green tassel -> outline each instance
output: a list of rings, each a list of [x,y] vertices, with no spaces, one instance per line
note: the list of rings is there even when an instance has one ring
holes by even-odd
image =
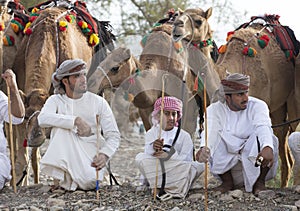
[[[261,48],[265,48],[267,44],[266,43],[264,40],[259,39],[258,42],[258,43]]]

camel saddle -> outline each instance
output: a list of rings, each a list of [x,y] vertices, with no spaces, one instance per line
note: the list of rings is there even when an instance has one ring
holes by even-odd
[[[278,15],[269,15],[265,14],[264,16],[255,16],[251,17],[251,21],[243,24],[236,29],[237,31],[241,28],[245,28],[251,25],[255,20],[262,19],[266,24],[268,26],[272,29],[273,29],[271,32],[275,37],[281,48],[284,52],[287,58],[293,62],[294,65],[295,63],[295,58],[299,53],[300,46],[300,42],[296,39],[295,35],[292,29],[289,28],[289,26],[283,26],[279,21],[280,16]]]

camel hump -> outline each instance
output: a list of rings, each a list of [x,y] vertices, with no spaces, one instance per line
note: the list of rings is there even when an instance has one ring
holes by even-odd
[[[265,24],[268,29],[274,29],[270,31],[275,37],[279,44],[282,50],[285,54],[288,60],[291,60],[294,64],[295,57],[299,54],[300,44],[298,40],[296,38],[293,30],[289,28],[289,26],[282,26],[279,20],[280,16],[278,15],[270,15],[266,14],[263,16],[253,16],[251,17],[251,21],[243,24],[238,27],[235,31],[240,29],[242,28],[246,28],[250,26],[254,23],[256,23]],[[263,22],[258,22],[261,20]]]

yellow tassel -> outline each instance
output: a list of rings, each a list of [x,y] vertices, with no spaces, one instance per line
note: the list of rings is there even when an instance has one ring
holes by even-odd
[[[25,33],[27,29],[31,26],[31,22],[28,22],[28,24],[27,22],[23,31]]]
[[[84,20],[82,23],[82,27],[81,25],[82,29],[84,29],[88,27],[88,25]]]
[[[97,34],[94,33],[90,35],[89,40],[89,44],[94,45],[100,44],[99,43],[99,38]]]
[[[60,21],[59,24],[60,27],[66,27],[67,26],[67,22],[65,21]]]
[[[3,37],[3,45],[8,46],[9,46],[8,42],[6,38],[7,37]]]
[[[31,13],[36,13],[40,10],[39,9],[35,7],[35,8],[32,9]]]

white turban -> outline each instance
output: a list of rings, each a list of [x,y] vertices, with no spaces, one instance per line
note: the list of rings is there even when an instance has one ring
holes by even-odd
[[[87,73],[86,64],[83,60],[79,59],[73,59],[71,60],[66,60],[63,62],[61,64],[57,70],[52,75],[52,82],[54,89],[54,93],[57,94],[64,94],[65,92],[65,91],[61,86],[61,81],[64,77],[73,75],[81,73]],[[82,68],[81,69],[77,71],[71,72],[70,71],[79,66],[81,66],[82,64]]]

